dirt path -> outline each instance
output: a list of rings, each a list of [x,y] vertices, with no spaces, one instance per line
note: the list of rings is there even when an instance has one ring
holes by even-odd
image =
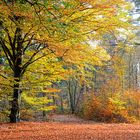
[[[49,120],[52,122],[58,122],[71,123],[93,123],[93,121],[87,121],[83,119],[80,118],[80,117],[73,115],[59,115],[55,114],[51,116],[50,115]]]

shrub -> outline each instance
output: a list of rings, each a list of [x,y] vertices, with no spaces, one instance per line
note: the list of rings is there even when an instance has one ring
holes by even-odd
[[[136,121],[134,117],[130,117],[127,110],[126,104],[127,103],[120,99],[120,94],[115,94],[114,97],[102,98],[102,96],[96,96],[92,94],[89,94],[84,97],[83,112],[83,117],[90,120],[105,122],[125,122],[127,123]]]

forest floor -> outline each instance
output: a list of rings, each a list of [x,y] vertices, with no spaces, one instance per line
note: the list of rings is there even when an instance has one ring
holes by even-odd
[[[92,121],[86,121],[72,115],[52,115],[50,121],[48,122],[23,122],[15,124],[7,123],[1,123],[0,126],[0,140],[140,140],[140,124],[114,124],[96,123]]]

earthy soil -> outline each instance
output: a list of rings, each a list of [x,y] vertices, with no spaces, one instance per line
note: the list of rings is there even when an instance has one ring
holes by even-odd
[[[0,140],[140,140],[140,124],[113,124],[97,123],[90,121],[86,121],[70,115],[53,115],[49,122],[23,122],[15,124],[5,123],[1,123],[0,126]]]

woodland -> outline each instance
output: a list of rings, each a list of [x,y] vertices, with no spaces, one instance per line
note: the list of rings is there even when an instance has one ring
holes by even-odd
[[[4,123],[8,122],[12,123],[23,122],[47,122],[53,114],[69,115],[73,114],[85,120],[103,123],[136,123],[140,121],[140,25],[140,0],[131,0],[127,1],[123,0],[0,0],[0,122]]]

